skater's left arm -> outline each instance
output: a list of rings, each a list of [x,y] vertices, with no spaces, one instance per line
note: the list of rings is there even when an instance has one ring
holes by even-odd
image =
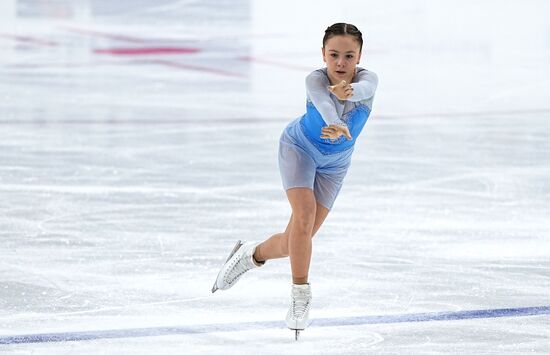
[[[367,70],[360,70],[356,75],[358,80],[354,83],[349,84],[353,87],[352,93],[353,92],[352,96],[347,99],[349,101],[355,102],[369,99],[373,96],[376,90],[378,82],[378,78],[375,73]]]

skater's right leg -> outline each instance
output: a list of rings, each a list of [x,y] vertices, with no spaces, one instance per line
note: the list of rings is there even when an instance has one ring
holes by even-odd
[[[274,235],[267,240],[260,244],[254,243],[245,245],[239,248],[233,255],[232,260],[228,259],[218,276],[212,292],[218,289],[226,289],[231,287],[237,282],[241,275],[251,269],[259,266],[267,260],[289,256],[289,238],[294,219],[294,212],[285,231],[285,232]],[[318,203],[315,210],[315,217],[313,229],[310,239],[314,236],[326,218],[330,210]],[[294,280],[302,282],[304,280]]]
[[[246,243],[244,244],[240,241],[238,241],[231,253],[219,272],[213,287],[212,289],[212,293],[219,289],[225,290],[230,288],[240,279],[243,274],[252,269],[257,268],[264,264],[264,262],[259,262],[254,259],[253,255],[257,243]]]
[[[292,214],[286,228],[284,232],[275,234],[266,240],[259,244],[256,248],[254,255],[255,260],[260,261],[266,261],[268,260],[286,257],[288,256],[288,237],[290,229],[292,222]]]

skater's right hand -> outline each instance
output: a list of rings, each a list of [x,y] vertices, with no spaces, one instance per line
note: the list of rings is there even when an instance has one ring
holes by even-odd
[[[328,88],[330,92],[334,94],[339,100],[346,100],[352,96],[353,94],[353,87],[344,80],[343,80],[338,84],[329,86]]]
[[[345,125],[331,124],[331,125],[323,127],[321,130],[321,134],[320,138],[325,139],[337,139],[341,136],[344,136],[349,140],[353,139],[351,135],[347,126]]]

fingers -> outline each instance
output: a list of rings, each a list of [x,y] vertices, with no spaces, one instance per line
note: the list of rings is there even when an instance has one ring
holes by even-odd
[[[345,100],[353,96],[353,87],[344,80],[343,80],[338,84],[328,86],[328,90],[336,96],[341,100]]]
[[[328,131],[324,130],[326,131],[322,131],[322,133],[320,137],[323,139],[335,139],[337,138],[337,134],[336,132],[332,132]]]
[[[321,130],[321,134],[320,138],[325,139],[334,139],[338,137],[337,132],[335,128],[331,126],[326,126],[328,127],[323,127]]]
[[[349,131],[349,128],[345,126],[341,126],[340,128],[341,128],[342,135],[344,135],[348,140],[352,140],[352,137]]]
[[[333,126],[328,126],[321,129],[321,133],[329,135],[334,135],[338,134],[338,130]]]
[[[352,86],[348,84],[348,85],[342,87],[339,89],[343,91],[338,92],[345,98],[348,98],[352,96],[353,94],[353,88]]]
[[[353,90],[352,86],[349,84],[344,80],[342,80],[339,84],[333,85],[331,87],[333,91],[337,89],[340,89],[345,91],[350,89]]]
[[[320,138],[325,139],[336,139],[340,137],[341,136],[345,136],[348,140],[352,140],[352,137],[350,133],[348,128],[344,126],[334,125],[328,125],[330,126],[323,127],[321,130],[321,134]]]
[[[345,89],[344,93],[346,96],[346,98],[348,98],[352,96],[353,96],[353,88],[350,86],[349,86]]]
[[[339,83],[334,85],[330,85],[328,86],[329,90],[333,91],[338,88],[344,88],[342,89],[351,88],[351,85],[349,84],[344,80],[343,80]]]

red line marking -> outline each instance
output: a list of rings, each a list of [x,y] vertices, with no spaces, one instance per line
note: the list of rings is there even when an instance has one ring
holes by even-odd
[[[284,37],[287,35],[279,34],[235,34],[217,35],[210,37],[203,36],[201,37],[179,37],[159,38],[157,37],[143,38],[132,36],[127,36],[109,33],[100,31],[74,27],[72,26],[58,26],[67,31],[93,36],[109,38],[117,40],[136,43],[155,42],[166,42],[183,41],[187,42],[194,41],[198,41],[202,42],[207,41],[222,41],[236,39],[242,39],[246,36],[247,39],[252,39],[257,38],[261,39],[268,38],[277,38]]]
[[[244,78],[246,76],[242,74],[211,68],[192,65],[161,60],[149,60],[141,63],[153,63],[163,65],[174,68],[200,71],[219,75]],[[63,27],[65,30],[88,35],[93,36],[105,37],[108,38],[123,41],[137,43],[144,43],[154,41],[141,38],[126,36],[122,36],[98,31],[68,27]],[[119,55],[138,55],[135,53],[133,54],[116,54]]]
[[[237,73],[220,70],[213,68],[203,67],[168,61],[166,60],[137,60],[129,62],[106,61],[102,60],[102,61],[87,63],[55,63],[33,64],[16,64],[8,65],[5,67],[14,68],[26,68],[30,69],[49,68],[71,68],[104,65],[124,65],[130,63],[153,64],[161,65],[179,69],[185,69],[205,72],[218,75],[241,78],[245,78],[247,76]]]
[[[180,69],[186,69],[205,72],[209,73],[214,74],[233,77],[245,78],[245,75],[233,72],[230,72],[213,68],[205,67],[174,62],[163,60],[151,60],[145,62],[158,64]]]
[[[186,54],[190,54],[199,52],[200,50],[196,48],[189,48],[167,47],[149,47],[145,48],[118,48],[98,49],[94,50],[94,53],[101,54],[106,54],[124,56],[156,55]]]

